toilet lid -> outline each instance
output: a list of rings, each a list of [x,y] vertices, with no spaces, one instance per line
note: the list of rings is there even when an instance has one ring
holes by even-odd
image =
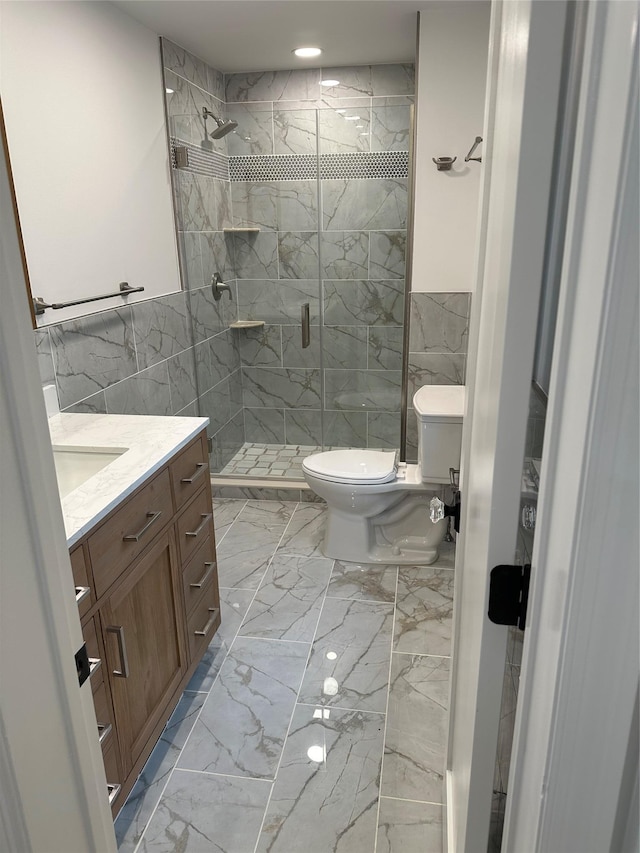
[[[304,459],[303,466],[308,472],[320,478],[336,482],[347,483],[373,484],[391,482],[396,476],[396,451],[384,451],[353,449],[345,449],[314,454]]]

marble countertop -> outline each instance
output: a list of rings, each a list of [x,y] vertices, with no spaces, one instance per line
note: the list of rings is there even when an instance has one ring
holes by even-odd
[[[208,418],[91,414],[58,414],[48,420],[53,447],[80,449],[84,447],[127,449],[123,454],[61,500],[68,546],[72,546],[152,474],[163,466],[175,452],[185,446],[208,422]]]

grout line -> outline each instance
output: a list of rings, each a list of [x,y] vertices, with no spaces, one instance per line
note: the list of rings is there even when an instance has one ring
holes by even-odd
[[[394,605],[395,601],[372,599],[356,598],[343,596],[331,595],[327,594],[326,598],[337,600],[355,602],[377,604],[383,604]]]
[[[381,795],[380,799],[386,799],[395,801],[416,803],[423,804],[436,805],[440,806],[444,808],[445,804],[433,801],[425,801],[406,798],[402,798],[385,795]]]
[[[264,782],[271,785],[274,779],[268,778],[263,778],[246,776],[242,776],[234,774],[224,774],[207,771],[201,771],[184,768],[175,768],[180,772],[225,778],[240,779],[245,779],[260,782]]]
[[[397,655],[406,655],[412,657],[430,657],[446,659],[450,659],[452,655],[438,655],[430,653],[409,652],[405,651],[392,650],[392,654]]]
[[[374,850],[373,853],[377,853],[379,820],[380,816],[380,804],[383,778],[385,749],[389,716],[388,716],[391,685],[391,675],[393,660],[393,651],[397,605],[397,598],[399,578],[399,568],[396,571],[396,587],[394,601],[392,629],[390,641],[390,656],[387,687],[387,700],[385,710],[385,725],[384,729],[380,771],[380,780],[378,792],[378,796]]]
[[[318,703],[298,702],[295,704],[300,707],[321,708],[330,711],[336,710],[349,713],[354,713],[373,714],[384,717],[386,712],[379,711],[375,711],[368,709],[367,710],[358,708],[350,708],[338,705],[319,705]]]
[[[235,639],[247,639],[270,642],[275,642],[290,643],[306,645],[310,645],[310,641],[291,640],[287,639],[267,637],[261,637],[250,635],[238,634]]]
[[[221,539],[216,538],[216,549],[221,543],[227,535],[237,520],[240,515],[244,510],[249,500],[247,499],[231,523],[227,528],[224,533],[220,538]],[[215,497],[214,500],[214,519],[215,517]]]

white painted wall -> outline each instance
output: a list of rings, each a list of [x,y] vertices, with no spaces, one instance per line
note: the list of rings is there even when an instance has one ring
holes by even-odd
[[[0,6],[0,83],[9,147],[32,290],[48,302],[59,302],[117,290],[120,281],[145,287],[145,292],[126,298],[131,302],[179,290],[180,283],[165,129],[159,37],[112,4],[104,2],[3,2]],[[41,325],[123,305],[126,300],[116,298],[71,309],[49,310],[38,320]]]
[[[490,3],[483,0],[433,3],[421,12],[418,66],[417,139],[415,155],[416,185],[413,248],[412,290],[422,292],[449,292],[472,291],[474,283],[479,194],[482,165],[475,162],[465,163],[464,159],[477,136],[482,136],[489,34]],[[440,156],[458,157],[451,171],[438,172],[431,158]],[[482,156],[486,147],[481,144],[473,156]]]

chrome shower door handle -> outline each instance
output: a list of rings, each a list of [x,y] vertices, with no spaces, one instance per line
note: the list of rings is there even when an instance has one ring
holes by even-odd
[[[310,307],[309,303],[304,303],[301,307],[302,340],[302,348],[306,348],[310,346]]]

